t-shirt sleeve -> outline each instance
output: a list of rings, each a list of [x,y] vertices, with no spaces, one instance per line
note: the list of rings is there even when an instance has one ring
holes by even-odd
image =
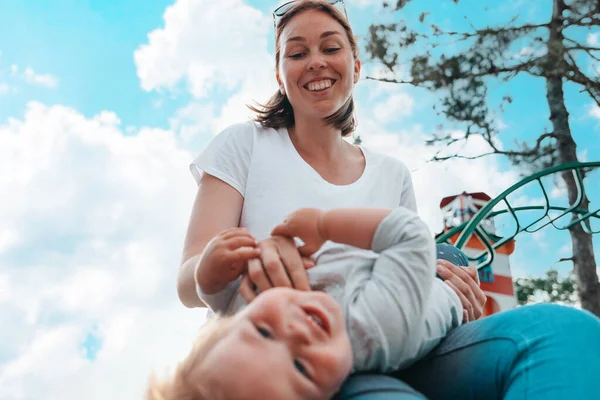
[[[208,145],[193,161],[190,166],[191,173],[198,184],[203,173],[207,173],[223,181],[233,187],[243,196],[245,196],[246,181],[248,176],[252,155],[254,145],[255,127],[254,123],[249,122],[230,126],[218,134]]]
[[[403,163],[401,163],[403,181],[402,179],[402,186],[400,202],[399,206],[407,208],[413,212],[417,213],[417,206],[414,188],[411,173],[407,166]]]

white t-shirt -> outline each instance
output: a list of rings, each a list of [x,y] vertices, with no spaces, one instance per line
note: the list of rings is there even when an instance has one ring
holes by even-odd
[[[191,164],[192,173],[198,183],[203,171],[220,179],[232,186],[244,197],[244,201],[240,226],[247,227],[249,232],[259,240],[267,238],[272,228],[284,220],[286,216],[299,208],[312,207],[324,210],[349,207],[377,207],[392,208],[403,207],[416,212],[416,202],[409,169],[400,160],[361,148],[366,162],[365,170],[358,180],[348,185],[334,185],[326,181],[299,155],[290,139],[287,128],[274,129],[265,128],[253,122],[232,125],[219,134]],[[425,326],[419,356],[425,355],[453,327],[459,324],[462,316],[462,306],[457,295],[439,279],[435,279],[425,310]],[[353,259],[377,258],[373,252],[331,242],[327,242],[314,256],[317,265],[322,261],[331,262]],[[237,310],[240,299],[235,297],[239,283],[238,279],[220,293],[200,296],[213,309],[224,313]],[[232,302],[237,304],[230,309]]]
[[[260,240],[267,238],[273,227],[282,222],[287,215],[299,208],[312,207],[326,210],[334,208],[359,207],[377,207],[392,208],[403,206],[416,212],[416,203],[410,173],[406,166],[397,159],[361,148],[366,160],[366,167],[361,177],[354,183],[347,185],[334,185],[326,181],[298,154],[285,128],[279,129],[264,128],[253,122],[232,125],[216,136],[191,165],[192,173],[198,182],[203,171],[228,183],[244,197],[240,226],[247,227],[250,233]]]

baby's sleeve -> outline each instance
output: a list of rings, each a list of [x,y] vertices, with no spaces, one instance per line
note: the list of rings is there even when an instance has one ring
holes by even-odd
[[[197,183],[199,183],[203,173],[209,174],[223,181],[231,186],[244,196],[248,174],[252,157],[256,128],[253,122],[232,125],[219,133],[193,161],[190,166],[190,170]]]
[[[219,292],[209,295],[202,292],[198,284],[196,282],[196,291],[198,296],[213,312],[226,315],[228,312],[231,301],[239,289],[239,286],[241,282],[241,278],[239,278],[234,281],[229,283],[224,289]]]
[[[433,350],[450,331],[462,323],[463,311],[462,304],[458,296],[445,282],[437,278],[433,282],[433,286],[430,295],[427,308],[425,312],[425,330],[415,359],[419,359],[423,357]]]
[[[424,330],[425,313],[432,283],[434,279],[435,259],[435,249],[433,240],[425,223],[412,211],[400,206],[382,221],[375,232],[372,247],[378,255],[369,277],[353,288],[346,306],[347,325],[354,352],[354,370],[376,370],[387,372],[408,365],[420,355]]]

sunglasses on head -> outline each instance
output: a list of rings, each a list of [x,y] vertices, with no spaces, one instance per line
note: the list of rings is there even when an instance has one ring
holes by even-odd
[[[277,19],[285,15],[295,4],[299,0],[294,0],[286,3],[280,6],[272,12],[274,25],[275,31],[277,27]],[[331,5],[335,5],[341,3],[343,7],[345,17],[348,19],[347,13],[345,5],[344,0],[327,0],[326,2]]]

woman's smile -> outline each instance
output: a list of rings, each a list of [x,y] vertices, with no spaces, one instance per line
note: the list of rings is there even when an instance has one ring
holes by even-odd
[[[336,80],[328,78],[317,78],[304,85],[303,87],[308,90],[312,92],[318,92],[316,93],[324,92],[331,88],[335,84]]]

